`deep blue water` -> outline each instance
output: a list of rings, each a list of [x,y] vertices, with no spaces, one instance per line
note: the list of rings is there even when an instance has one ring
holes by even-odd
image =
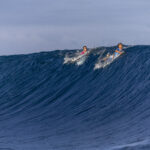
[[[91,53],[87,60],[81,67],[73,64],[63,65],[63,59],[68,52],[73,55],[76,51],[56,51],[25,55],[5,56],[0,56],[0,150],[150,150],[150,46],[135,46],[125,49],[126,53],[120,57],[111,64],[105,68],[94,71],[93,69],[99,55],[97,54],[104,48],[99,48]],[[112,51],[115,47],[108,47],[107,51]]]

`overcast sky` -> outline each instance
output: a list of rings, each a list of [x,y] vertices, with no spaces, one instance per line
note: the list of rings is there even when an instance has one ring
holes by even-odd
[[[115,45],[119,42],[122,42],[126,44],[145,44],[150,45],[150,0],[0,0],[0,55],[7,54],[29,53],[42,51],[46,51],[58,49],[74,49],[82,47],[83,45],[87,45],[89,47],[106,46]]]

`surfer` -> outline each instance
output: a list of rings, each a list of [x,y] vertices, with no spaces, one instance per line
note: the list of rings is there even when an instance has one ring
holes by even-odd
[[[83,55],[87,53],[87,46],[83,46],[83,51],[79,54],[82,55]]]
[[[115,58],[123,54],[124,53],[123,48],[123,44],[121,43],[119,43],[118,46],[117,50],[116,48],[114,55],[113,53],[113,58]]]
[[[111,55],[109,54],[111,53],[107,53],[106,57],[103,58],[102,61],[105,61],[109,59]]]

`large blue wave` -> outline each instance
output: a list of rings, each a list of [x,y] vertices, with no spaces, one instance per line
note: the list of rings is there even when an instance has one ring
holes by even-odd
[[[115,47],[99,48],[93,50],[84,64],[80,66],[72,64],[63,65],[64,56],[69,53],[73,55],[76,51],[61,51],[45,52],[27,55],[5,56],[0,56],[0,150],[7,150],[88,150],[150,150],[150,46],[134,46],[126,49],[125,54],[121,56],[108,66],[103,69],[93,70],[95,64],[99,56],[99,52],[105,49],[112,52]]]

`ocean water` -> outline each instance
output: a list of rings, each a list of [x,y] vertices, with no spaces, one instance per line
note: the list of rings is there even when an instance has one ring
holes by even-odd
[[[105,68],[93,70],[101,51],[105,48],[105,53],[114,51],[115,47],[99,48],[92,51],[83,65],[79,66],[72,64],[63,64],[64,58],[66,54],[74,55],[75,51],[60,51],[46,52],[26,55],[0,56],[0,150],[150,150],[150,46],[135,46],[125,49],[125,53]]]

